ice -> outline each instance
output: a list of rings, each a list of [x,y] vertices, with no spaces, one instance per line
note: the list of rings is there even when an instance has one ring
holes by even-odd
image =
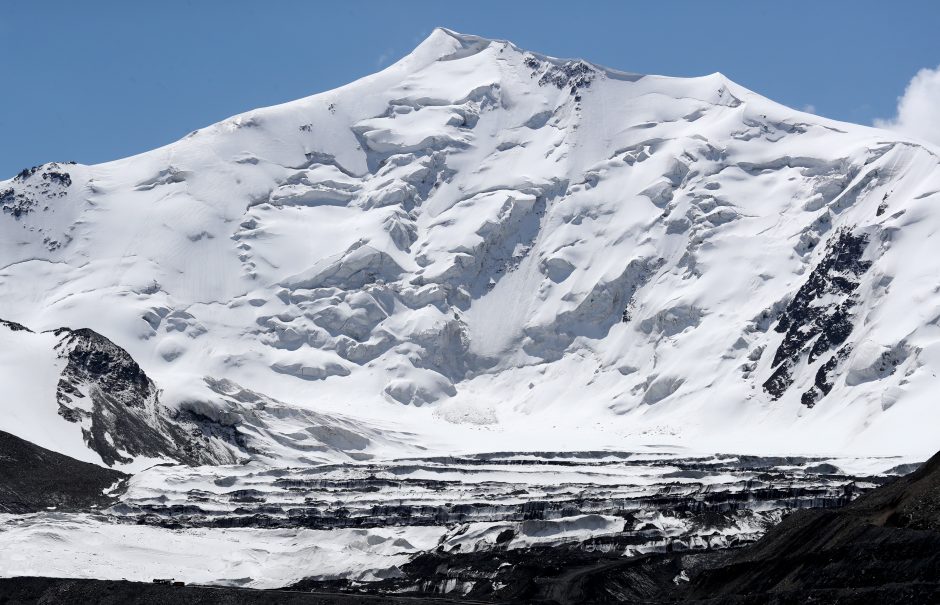
[[[324,579],[343,578],[368,581],[396,575],[398,565],[405,564],[415,553],[433,548],[447,529],[443,527],[327,530],[202,529],[183,532],[151,527],[105,523],[88,516],[45,513],[32,516],[2,515],[4,548],[0,554],[0,574],[7,576],[87,577],[148,582],[155,578],[175,578],[186,582],[236,586],[261,589],[283,587],[309,576],[312,569]]]

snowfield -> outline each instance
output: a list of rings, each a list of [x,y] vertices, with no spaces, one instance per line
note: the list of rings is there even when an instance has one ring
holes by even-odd
[[[332,91],[233,117],[160,149],[99,166],[47,163],[0,184],[0,316],[33,332],[0,326],[1,429],[75,457],[137,470],[162,459],[197,464],[259,460],[271,465],[494,451],[645,450],[924,458],[936,448],[940,299],[938,246],[940,183],[937,148],[884,131],[833,121],[780,106],[716,74],[695,79],[637,75],[525,51],[513,45],[438,29],[408,56],[381,72]],[[126,420],[110,383],[94,372],[95,347],[104,347],[136,380],[127,401],[147,400]]]

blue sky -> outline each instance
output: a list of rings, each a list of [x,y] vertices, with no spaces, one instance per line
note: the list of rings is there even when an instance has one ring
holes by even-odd
[[[412,50],[437,24],[467,33],[515,41],[518,46],[556,56],[579,57],[627,71],[691,76],[721,71],[737,82],[782,103],[833,118],[869,124],[877,118],[892,119],[907,85],[919,70],[940,65],[940,3],[928,0],[893,3],[863,0],[820,2],[529,2],[475,0],[471,2],[239,1],[84,2],[7,0],[0,4],[0,68],[4,84],[0,99],[0,178],[10,177],[24,167],[56,159],[94,163],[127,156],[171,142],[193,130],[245,110],[291,100],[340,85],[377,70]]]

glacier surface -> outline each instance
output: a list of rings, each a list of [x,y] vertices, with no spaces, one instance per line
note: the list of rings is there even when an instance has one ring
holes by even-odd
[[[582,61],[551,58],[502,42],[438,29],[406,57],[384,70],[335,90],[230,118],[159,149],[94,167],[60,162],[29,168],[0,186],[0,430],[73,458],[135,473],[118,504],[105,510],[0,517],[0,573],[149,579],[153,574],[255,587],[281,586],[310,577],[373,581],[393,578],[419,552],[524,548],[585,541],[626,555],[668,548],[718,548],[748,542],[793,508],[841,505],[893,467],[924,459],[936,449],[940,355],[940,235],[940,149],[896,133],[834,121],[781,106],[717,74],[685,79],[625,73]]]

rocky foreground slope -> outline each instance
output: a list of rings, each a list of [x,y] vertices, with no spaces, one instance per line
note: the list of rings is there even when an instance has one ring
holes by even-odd
[[[853,603],[923,603],[940,602],[940,457],[939,453],[913,473],[862,497],[844,508],[833,511],[812,510],[795,513],[769,532],[759,543],[736,554],[728,564],[703,573],[690,584],[689,596],[699,598],[720,596],[731,603],[736,595],[761,594],[780,602],[804,602],[808,600]]]
[[[86,510],[108,506],[116,501],[116,495],[123,491],[126,475],[117,471],[82,462],[42,448],[4,432],[0,432],[0,513],[25,514],[51,509],[70,511]]]

